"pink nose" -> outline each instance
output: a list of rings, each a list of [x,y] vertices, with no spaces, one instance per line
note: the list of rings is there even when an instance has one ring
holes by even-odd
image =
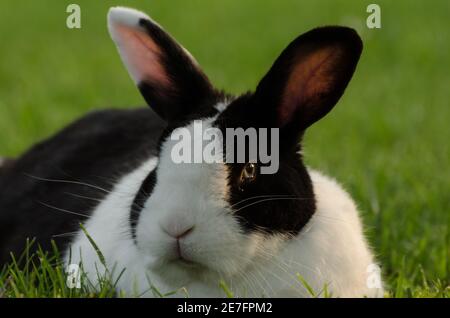
[[[176,231],[172,227],[170,231],[168,230],[163,228],[164,232],[176,240],[175,244],[175,248],[176,258],[182,260],[186,262],[191,262],[188,257],[187,257],[183,251],[182,245],[183,244],[179,241],[189,235],[193,230],[195,226],[191,226],[189,227],[180,228],[182,229],[181,231],[178,227]]]
[[[179,234],[173,235],[175,236],[172,236],[178,240],[184,237],[185,237],[191,233],[194,227],[193,226],[187,229],[188,230],[180,231]]]
[[[174,238],[177,240],[179,240],[185,237],[191,233],[194,228],[194,226],[189,226],[191,227],[180,228],[182,229],[178,228],[174,229],[175,228],[169,229],[163,229],[165,233]]]

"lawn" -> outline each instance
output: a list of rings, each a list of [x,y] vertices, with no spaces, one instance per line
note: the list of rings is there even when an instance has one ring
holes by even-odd
[[[338,179],[358,202],[370,241],[382,266],[390,297],[450,297],[449,227],[450,221],[450,156],[449,101],[450,75],[449,1],[376,1],[381,7],[382,29],[368,29],[365,24],[368,1],[306,1],[268,0],[122,1],[53,0],[27,1],[1,0],[0,5],[0,130],[0,155],[17,156],[34,143],[48,136],[90,110],[108,107],[133,107],[142,105],[143,101],[122,65],[106,29],[106,12],[109,7],[118,4],[137,8],[148,13],[178,39],[198,60],[217,87],[236,93],[252,90],[282,49],[296,36],[316,26],[333,24],[346,25],[356,28],[363,39],[365,47],[358,69],[345,95],[332,113],[308,132],[306,137],[305,156],[308,164]],[[82,29],[68,29],[65,25],[67,4],[74,2],[81,6]],[[18,291],[7,295],[56,295],[51,284],[35,294]],[[0,277],[0,288],[10,276],[3,273]]]

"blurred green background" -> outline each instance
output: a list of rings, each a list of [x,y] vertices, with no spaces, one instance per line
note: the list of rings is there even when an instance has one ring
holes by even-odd
[[[47,0],[33,1],[1,0],[0,8],[0,155],[16,156],[38,141],[48,136],[90,110],[108,107],[131,107],[143,105],[143,101],[121,63],[106,28],[106,13],[109,6],[120,5],[134,7],[147,12],[186,47],[198,60],[217,87],[236,94],[253,89],[283,48],[299,34],[319,25],[339,24],[356,27],[366,45],[358,69],[345,95],[333,112],[307,132],[305,143],[306,163],[337,178],[350,192],[359,204],[371,243],[383,268],[392,296],[443,296],[450,281],[449,273],[450,173],[449,164],[450,114],[449,95],[450,83],[449,32],[450,1],[376,1],[381,7],[382,28],[369,30],[366,26],[366,8],[370,1],[219,0],[169,1],[125,1]],[[82,29],[66,28],[66,6],[74,2],[81,6]]]

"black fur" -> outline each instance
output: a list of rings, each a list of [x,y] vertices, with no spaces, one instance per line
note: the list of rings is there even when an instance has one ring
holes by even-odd
[[[141,93],[149,105],[163,118],[168,121],[178,121],[184,117],[194,113],[200,113],[209,109],[211,104],[205,102],[215,98],[216,93],[208,78],[198,67],[184,51],[182,47],[167,33],[157,25],[150,21],[142,18],[138,23],[146,30],[149,35],[161,50],[160,63],[170,79],[171,85],[167,86],[150,79],[140,83],[139,86]]]
[[[0,176],[6,172],[8,170],[9,166],[13,164],[14,160],[9,158],[1,158],[0,171]]]
[[[259,84],[254,94],[247,94],[234,101],[217,119],[216,124],[222,131],[226,139],[225,128],[279,128],[280,138],[278,146],[280,158],[278,173],[270,175],[259,174],[254,181],[244,185],[240,185],[240,177],[244,164],[228,164],[230,172],[229,185],[231,191],[230,202],[238,219],[246,230],[251,231],[257,230],[266,233],[277,233],[296,234],[304,227],[315,211],[315,203],[312,182],[299,154],[301,149],[300,142],[306,128],[330,111],[342,95],[353,74],[362,49],[362,42],[354,30],[343,27],[325,27],[312,30],[298,37],[285,49]],[[294,84],[301,83],[300,88],[297,84],[294,90],[287,90],[296,71]],[[294,110],[287,116],[279,116],[285,112],[285,106]],[[297,69],[299,63],[309,67]],[[286,95],[291,103],[285,104]],[[326,60],[321,54],[326,51]],[[258,166],[262,165],[258,157]]]
[[[157,174],[156,173],[157,169],[154,169],[147,177],[142,184],[138,192],[135,197],[131,208],[130,215],[130,223],[131,233],[133,240],[136,240],[136,227],[139,220],[139,217],[145,203],[151,195],[157,180],[156,178]]]
[[[159,136],[165,127],[165,123],[150,110],[145,108],[133,110],[111,110],[95,112],[74,123],[53,137],[37,145],[4,169],[0,177],[0,266],[10,259],[9,253],[13,252],[16,256],[22,253],[27,238],[36,238],[36,243],[41,245],[44,250],[50,250],[50,242],[53,238],[62,252],[71,235],[58,236],[64,233],[69,233],[79,230],[79,223],[87,218],[80,215],[67,213],[72,212],[89,216],[100,200],[104,198],[120,177],[134,169],[144,160],[156,153],[156,146]],[[56,210],[61,209],[68,212]]]
[[[304,226],[315,212],[315,203],[311,180],[298,152],[300,151],[299,140],[296,140],[295,147],[291,147],[292,142],[288,142],[289,148],[280,143],[280,160],[278,173],[272,174],[258,174],[255,180],[249,184],[241,186],[240,177],[244,164],[240,163],[227,163],[230,173],[228,181],[230,193],[230,205],[233,206],[234,214],[245,231],[258,231],[269,234],[281,233],[296,235]],[[252,127],[263,127],[266,119],[264,114],[252,112],[254,100],[254,96],[249,94],[240,97],[230,104],[227,108],[218,118],[215,123],[221,130],[226,140],[225,129],[241,127],[245,129]],[[259,170],[262,164],[259,159],[257,165]]]

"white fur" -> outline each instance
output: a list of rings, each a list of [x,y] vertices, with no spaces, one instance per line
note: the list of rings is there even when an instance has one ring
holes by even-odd
[[[126,25],[132,27],[137,27],[140,19],[144,19],[149,20],[154,24],[159,25],[149,17],[149,16],[142,12],[131,8],[121,7],[113,7],[109,9],[108,16],[108,28],[110,31],[114,31],[113,24],[121,24]],[[111,32],[111,35],[114,35],[114,32]]]
[[[220,113],[222,112],[227,108],[230,103],[229,101],[225,101],[227,102],[222,102],[217,104],[215,107],[216,110]]]
[[[97,208],[85,226],[105,257],[110,274],[115,278],[125,269],[117,287],[130,295],[154,296],[149,289],[150,284],[165,293],[184,288],[191,297],[223,297],[225,292],[217,286],[222,278],[237,296],[262,297],[309,297],[308,292],[298,279],[297,274],[301,275],[316,292],[320,292],[326,284],[331,296],[342,297],[382,296],[382,289],[371,289],[366,286],[370,275],[367,271],[374,260],[364,237],[356,206],[346,192],[334,181],[314,171],[310,171],[317,201],[317,210],[310,221],[297,237],[289,239],[282,236],[268,238],[260,234],[244,235],[226,202],[228,194],[226,178],[226,166],[222,164],[174,164],[170,158],[171,141],[166,141],[162,147],[157,175],[157,183],[141,214],[137,228],[137,247],[131,238],[129,220],[130,207],[141,183],[157,163],[155,158],[151,158],[135,171],[124,177],[115,188]],[[91,281],[96,282],[97,271],[103,274],[105,270],[101,264],[97,254],[84,234],[80,233],[71,246],[72,256],[71,264],[81,262]],[[182,253],[188,258],[203,265],[199,267],[175,261],[175,240],[166,233],[180,232],[194,225],[192,232],[181,241]],[[179,291],[176,296],[184,296]]]

